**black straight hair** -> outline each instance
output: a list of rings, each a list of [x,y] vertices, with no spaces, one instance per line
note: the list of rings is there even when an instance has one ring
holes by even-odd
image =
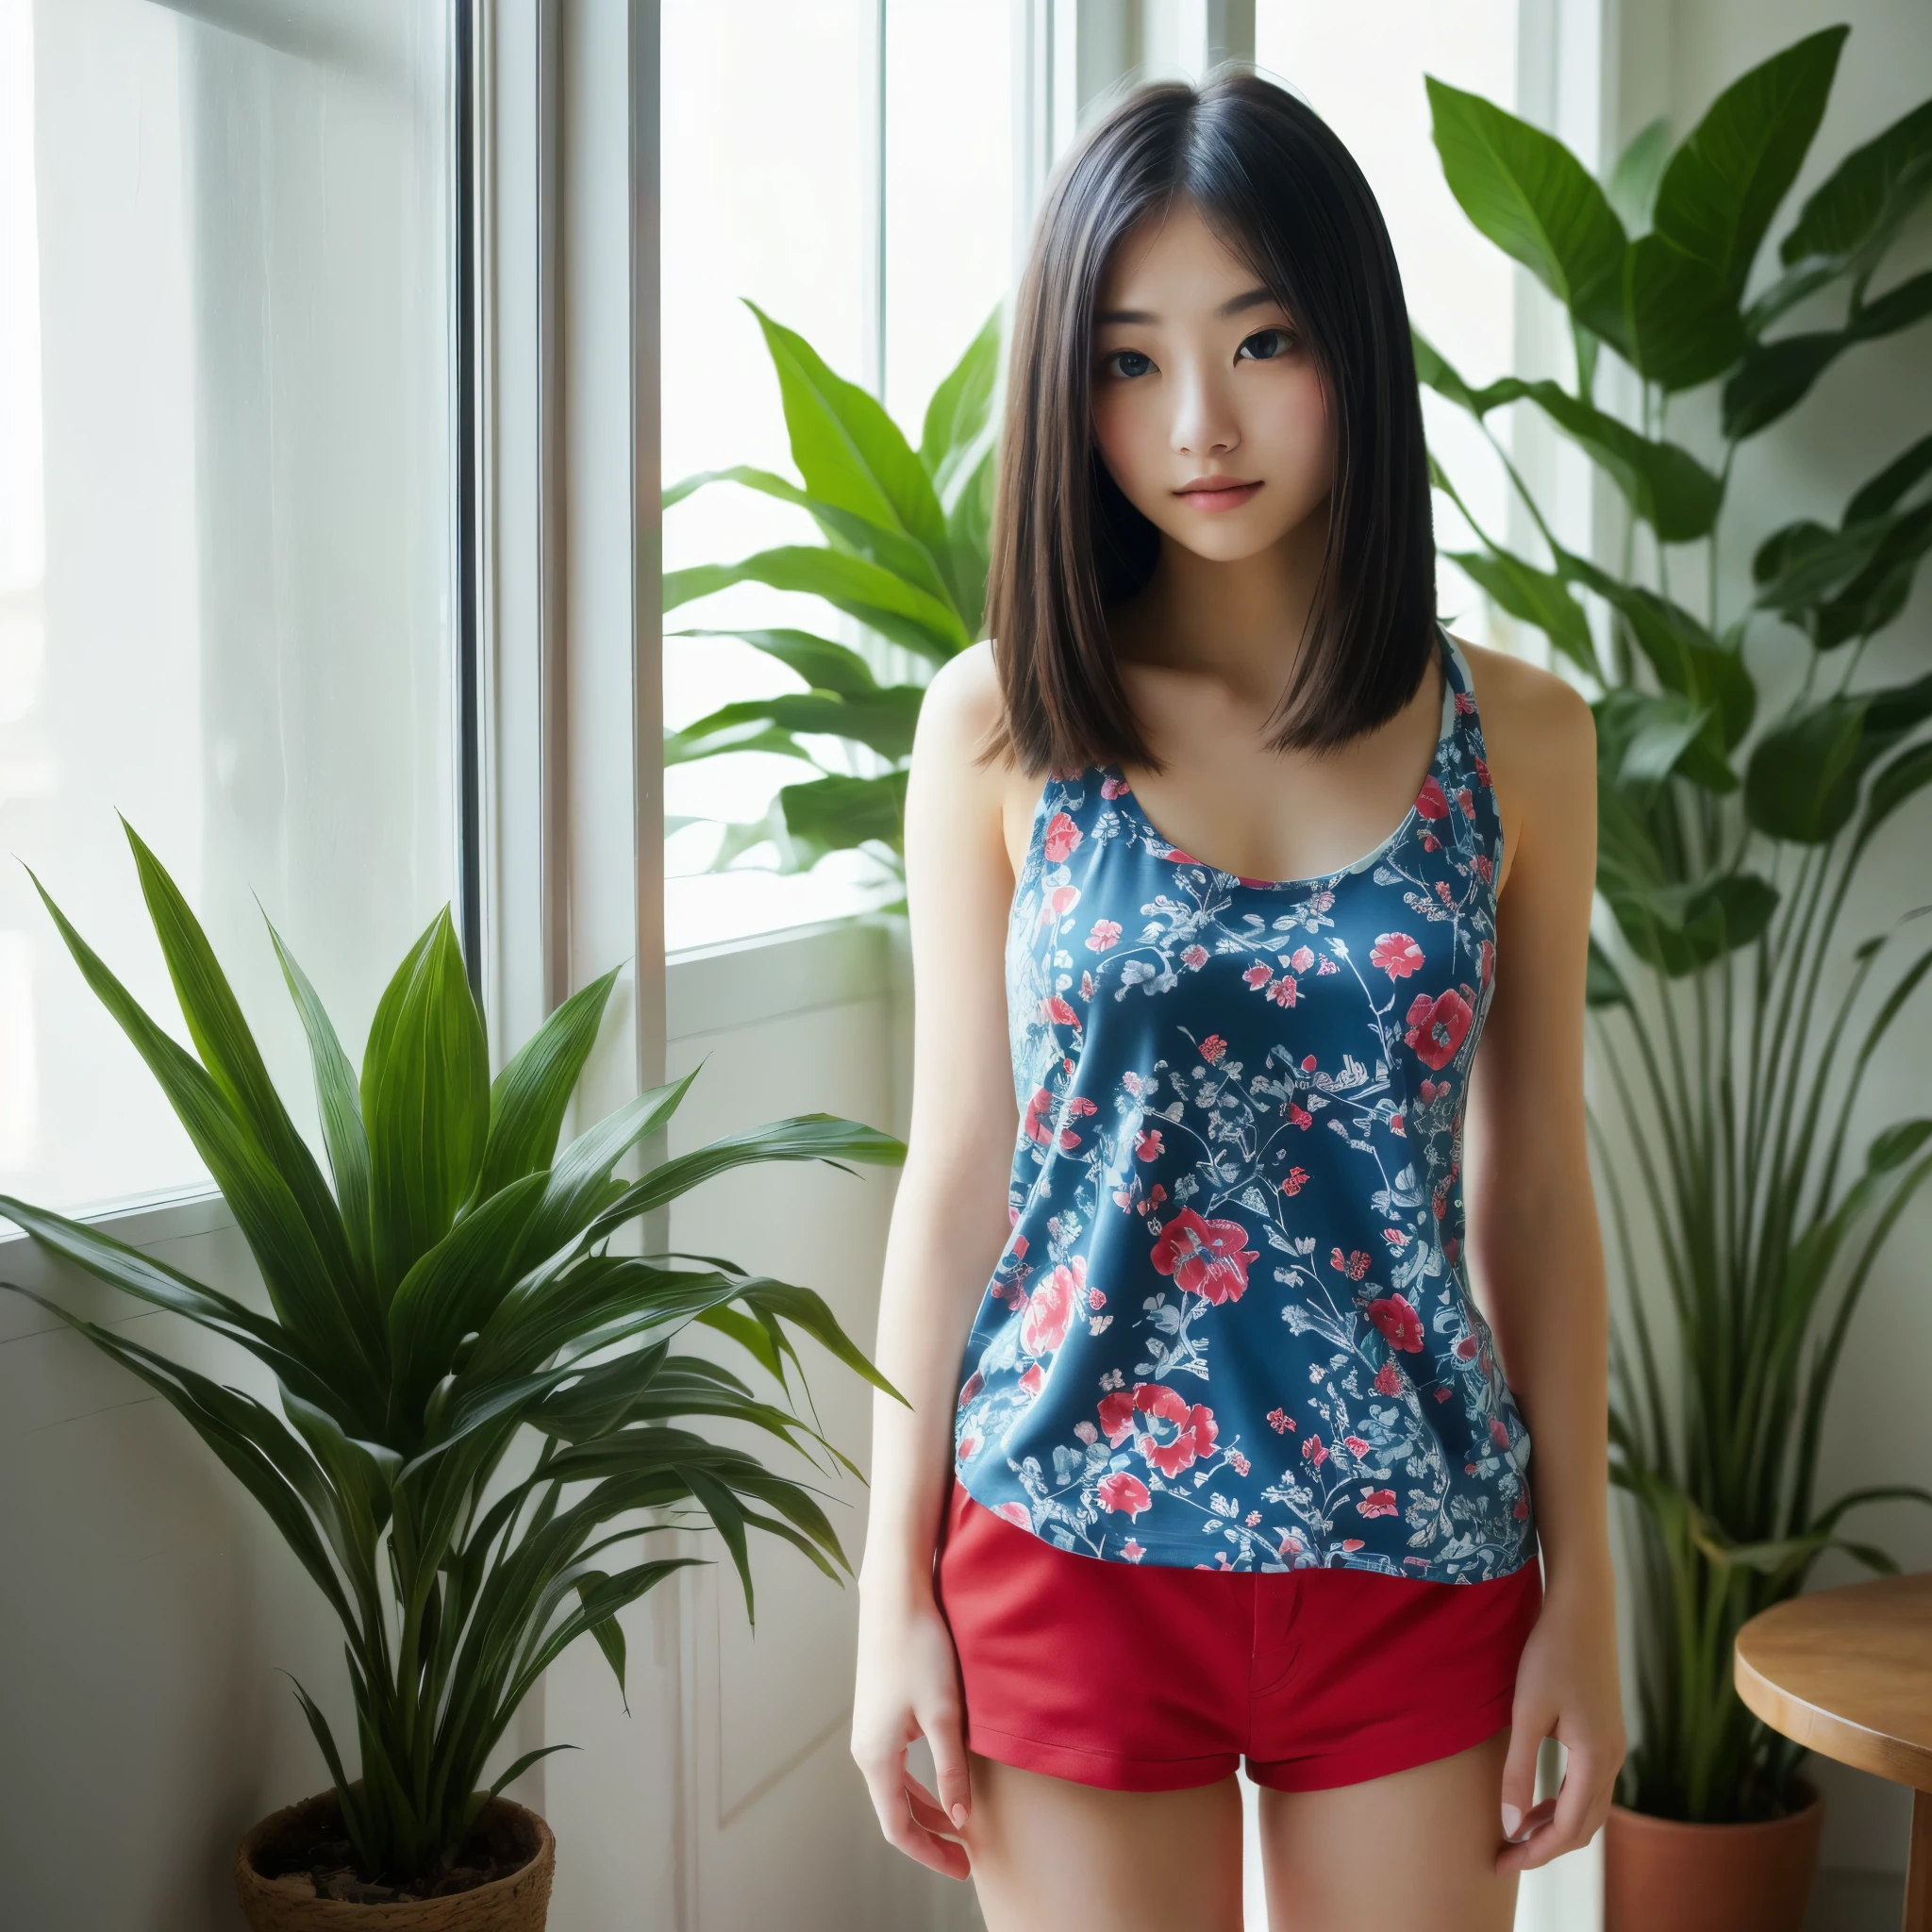
[[[1072,773],[1106,761],[1157,766],[1127,699],[1108,638],[1107,610],[1146,586],[1162,540],[1108,475],[1093,437],[1091,403],[1096,304],[1115,249],[1142,220],[1187,201],[1293,316],[1324,381],[1336,438],[1326,544],[1302,649],[1280,704],[1273,749],[1326,750],[1378,727],[1411,701],[1436,651],[1435,556],[1427,458],[1407,313],[1392,248],[1373,192],[1341,140],[1307,105],[1247,70],[1227,69],[1199,86],[1172,81],[1139,87],[1098,121],[1063,161],[1046,191],[1016,301],[992,530],[987,614],[1005,700],[1003,717],[982,760],[1011,747],[1024,770]]]

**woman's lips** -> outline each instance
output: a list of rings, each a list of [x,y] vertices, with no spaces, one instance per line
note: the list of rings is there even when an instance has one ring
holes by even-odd
[[[1217,479],[1212,482],[1187,486],[1174,493],[1187,506],[1208,512],[1221,512],[1235,509],[1245,504],[1262,487],[1259,481],[1245,482]]]

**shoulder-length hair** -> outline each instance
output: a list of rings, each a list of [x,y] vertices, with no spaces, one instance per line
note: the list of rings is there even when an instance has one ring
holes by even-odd
[[[1252,268],[1295,319],[1324,382],[1336,449],[1326,543],[1305,640],[1281,702],[1272,748],[1324,750],[1377,727],[1412,699],[1437,646],[1430,484],[1407,313],[1392,249],[1374,195],[1343,143],[1311,108],[1280,87],[1236,69],[1196,87],[1175,81],[1141,86],[1098,121],[1064,161],[1048,188],[1015,304],[992,533],[987,612],[1004,694],[1004,714],[985,759],[1011,746],[1024,770],[1069,773],[1097,762],[1133,762],[1158,769],[1118,675],[1105,619],[1108,608],[1145,587],[1159,549],[1159,532],[1124,496],[1100,459],[1091,416],[1094,313],[1113,250],[1140,222],[1185,198]]]

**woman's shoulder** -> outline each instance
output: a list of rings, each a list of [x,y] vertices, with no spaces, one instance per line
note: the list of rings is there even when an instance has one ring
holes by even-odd
[[[991,641],[981,640],[948,658],[932,675],[921,703],[914,742],[914,768],[941,774],[949,783],[970,787],[992,799],[1002,799],[1015,779],[1014,748],[1008,741],[991,757],[982,756],[997,740],[1005,719],[1005,699]]]
[[[1563,676],[1505,650],[1455,638],[1468,666],[1489,772],[1503,829],[1505,863],[1499,890],[1508,877],[1525,824],[1573,818],[1587,801],[1593,810],[1596,760],[1595,720],[1585,695]]]
[[[1526,744],[1546,742],[1550,753],[1567,758],[1587,751],[1593,764],[1594,717],[1583,693],[1564,677],[1510,652],[1456,638],[1455,641],[1467,663],[1485,740],[1493,750],[1499,738]]]

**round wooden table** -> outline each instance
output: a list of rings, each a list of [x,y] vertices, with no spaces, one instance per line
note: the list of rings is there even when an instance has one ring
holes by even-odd
[[[1887,1577],[1806,1594],[1773,1607],[1745,1622],[1735,1641],[1734,1682],[1744,1704],[1774,1729],[1826,1756],[1915,1790],[1903,1924],[1906,1932],[1932,1932],[1932,1573]]]

